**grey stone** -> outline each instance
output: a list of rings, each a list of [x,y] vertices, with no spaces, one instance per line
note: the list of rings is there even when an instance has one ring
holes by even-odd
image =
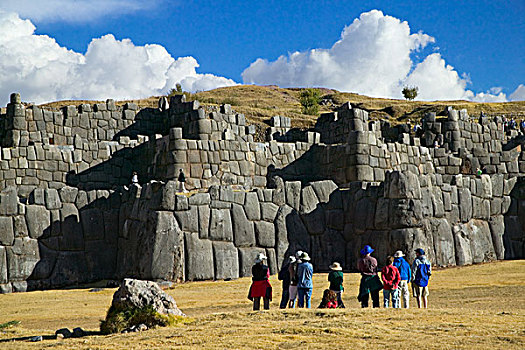
[[[15,238],[13,246],[6,247],[8,271],[8,276],[11,281],[24,281],[32,274],[33,270],[40,259],[39,249],[37,240],[26,237]]]
[[[169,181],[163,186],[159,208],[161,210],[165,210],[174,211],[176,207],[176,204],[178,197],[176,196],[178,184],[176,181]],[[183,206],[185,205],[181,205],[181,207]]]
[[[2,246],[0,246],[0,285],[4,285],[9,282],[8,281],[8,270],[7,259],[6,248]],[[1,290],[0,289],[0,293],[6,293]]]
[[[432,231],[435,253],[436,263],[441,266],[448,266],[455,265],[455,253],[454,240],[451,227],[446,219],[429,219],[430,227]]]
[[[421,199],[421,193],[419,181],[416,175],[410,172],[403,172],[395,171],[386,173],[385,181],[384,194],[385,198],[400,199]]]
[[[291,182],[285,182],[286,204],[290,206],[292,208],[298,211],[300,209],[301,193],[301,182],[299,181],[295,181]]]
[[[458,189],[459,201],[460,217],[462,222],[468,222],[472,217],[473,210],[472,205],[472,198],[470,190],[467,188],[460,188],[462,189]]]
[[[239,277],[239,264],[238,251],[236,247],[232,243],[228,242],[213,242],[213,248],[215,267],[215,279],[219,280],[222,279],[235,279]]]
[[[256,221],[255,224],[255,231],[257,239],[257,245],[265,247],[275,247],[275,228],[273,223],[262,221]]]
[[[186,272],[186,279],[191,281],[194,280],[205,280],[214,279],[214,262],[212,244],[210,240],[199,239],[198,233],[185,233],[185,250],[186,254],[185,258]]]
[[[256,243],[254,228],[253,222],[249,221],[248,220],[242,206],[238,204],[233,204],[231,212],[233,228],[234,240],[235,246],[240,247],[250,246],[254,246]],[[262,203],[263,205],[268,203]]]
[[[188,202],[189,200],[189,205],[198,205],[202,206],[203,205],[208,205],[212,202],[211,201],[209,193],[198,193],[189,197]]]
[[[300,210],[301,214],[307,214],[315,210],[317,206],[319,203],[319,201],[315,193],[315,192],[311,186],[306,186],[308,187],[304,187],[301,191],[301,197]]]
[[[155,282],[131,279],[126,278],[117,291],[113,294],[112,306],[117,309],[142,308],[148,306],[152,306],[155,311],[161,314],[179,316],[185,316],[177,306],[173,297],[164,292]]]
[[[210,215],[211,211],[209,206],[198,206],[198,210],[199,230],[199,237],[202,239],[208,238],[209,236],[210,219]]]
[[[14,235],[13,225],[13,221],[11,217],[0,217],[0,244],[2,245],[9,246],[13,245],[15,236]]]
[[[277,212],[279,208],[276,204],[269,202],[265,203],[261,203],[260,205],[261,209],[261,219],[266,221],[273,222],[276,216]]]
[[[28,229],[30,237],[35,239],[41,237],[45,233],[46,229],[49,229],[51,224],[50,214],[46,207],[39,205],[27,205],[26,208],[26,216],[25,214]]]
[[[210,239],[214,240],[227,241],[233,241],[233,232],[231,218],[230,214],[230,210],[226,209],[211,209],[211,216],[209,230],[209,235]]]
[[[78,188],[66,186],[62,187],[59,191],[60,198],[63,204],[64,203],[75,203],[78,192]]]
[[[256,220],[260,220],[261,216],[260,207],[258,197],[256,192],[248,192],[245,197],[244,210],[245,208],[247,218],[254,221]]]
[[[490,218],[489,222],[492,239],[497,260],[502,260],[505,256],[505,248],[503,240],[503,236],[505,232],[505,227],[504,218],[501,214],[497,216],[494,216]]]
[[[333,192],[338,188],[336,184],[333,181],[329,180],[326,180],[322,181],[312,182],[311,185],[317,197],[321,203],[326,203],[330,201],[330,197]]]
[[[192,206],[189,210],[181,211],[176,211],[175,216],[183,232],[194,232],[199,233],[199,222],[198,207]]]
[[[56,189],[45,189],[45,196],[46,208],[50,210],[56,209],[60,209],[62,205],[60,199],[58,192]]]
[[[105,235],[104,224],[104,219],[103,214],[101,210],[97,208],[90,208],[88,209],[84,209],[80,211],[80,216],[84,234],[85,240],[103,240]]]
[[[16,187],[10,186],[3,190],[0,194],[0,215],[14,215],[18,213],[18,197]]]

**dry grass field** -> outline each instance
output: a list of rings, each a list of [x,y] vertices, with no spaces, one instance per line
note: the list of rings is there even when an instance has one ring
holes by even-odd
[[[245,298],[251,280],[245,278],[233,281],[197,282],[180,284],[167,291],[176,298],[179,307],[189,316],[185,322],[171,327],[152,330],[140,333],[120,334],[107,336],[95,335],[75,339],[47,340],[35,343],[13,339],[37,335],[51,335],[61,327],[81,327],[89,331],[97,331],[100,319],[104,317],[115,289],[107,289],[97,292],[89,292],[89,288],[0,295],[0,324],[17,319],[21,324],[0,331],[0,348],[11,349],[195,349],[344,349],[358,348],[487,349],[525,349],[525,261],[505,261],[493,263],[435,271],[431,280],[430,309],[360,309],[356,297],[359,279],[358,274],[345,274],[345,291],[344,298],[347,308],[335,310],[278,310],[280,295],[280,283],[273,276],[274,296],[270,311],[252,312],[250,302]],[[326,274],[316,274],[314,280],[313,307],[319,303],[323,289],[327,287]]]
[[[318,116],[302,114],[299,100],[301,89],[293,88],[281,88],[273,86],[239,85],[231,87],[226,87],[192,94],[191,99],[198,99],[204,106],[215,106],[225,103],[231,104],[236,112],[245,114],[249,122],[261,126],[264,122],[276,114],[292,118],[292,127],[305,128],[313,127]],[[326,103],[320,106],[320,113],[329,112],[334,108],[348,101],[370,112],[371,117],[375,119],[386,119],[395,124],[408,119],[415,120],[422,117],[427,112],[442,112],[446,106],[452,106],[456,109],[467,109],[470,115],[477,116],[482,112],[491,115],[499,114],[513,115],[520,119],[525,117],[525,101],[501,103],[483,103],[464,101],[411,101],[370,97],[353,93],[345,93],[329,89],[321,89],[321,93]],[[146,99],[125,101],[118,101],[117,105],[122,105],[126,102],[134,102],[142,108],[157,108],[158,97],[151,97]],[[46,107],[57,108],[69,105],[78,105],[82,103],[94,103],[98,101],[59,101],[41,105]]]

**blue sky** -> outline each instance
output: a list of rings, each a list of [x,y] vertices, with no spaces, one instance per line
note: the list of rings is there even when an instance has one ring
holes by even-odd
[[[28,18],[36,28],[34,35],[45,35],[55,39],[59,46],[84,55],[92,40],[111,34],[118,40],[129,38],[134,46],[141,47],[148,44],[157,44],[165,48],[172,58],[192,56],[200,65],[194,78],[202,80],[201,73],[209,73],[232,80],[217,80],[191,86],[229,85],[231,81],[255,83],[270,83],[274,80],[279,85],[320,85],[375,95],[395,95],[397,80],[401,80],[400,84],[414,82],[429,92],[427,99],[438,99],[442,97],[480,99],[504,93],[506,100],[525,80],[525,1],[519,1],[324,1],[183,1],[95,0],[96,8],[85,5],[84,1],[50,0],[42,4],[24,0],[10,1],[0,0],[0,9],[16,13],[23,19]],[[359,62],[366,60],[382,67],[389,56],[384,54],[382,60],[374,54],[383,48],[392,52],[392,59],[408,54],[411,62],[400,60],[393,69],[399,69],[399,77],[392,76],[383,89],[356,83],[360,72]],[[400,47],[391,47],[369,35],[370,31],[393,30],[398,34],[382,36],[395,41],[407,40],[407,46],[413,44],[398,23],[393,22],[390,30],[372,24],[387,17],[408,22],[410,34],[423,33],[433,38],[420,47],[407,50]],[[341,37],[343,30],[362,15],[376,9],[382,13],[367,19],[361,18],[362,28],[350,35],[345,56],[337,56],[332,50],[325,53],[334,58],[321,64],[312,49],[329,50]],[[410,75],[417,65],[433,54],[439,54],[427,68],[421,67],[418,74]],[[443,75],[425,79],[430,68],[435,72],[440,61],[443,66]],[[355,76],[355,81],[334,83],[330,85],[344,75]],[[366,51],[359,59],[352,58],[359,48]],[[297,60],[288,54],[297,51],[304,53]],[[452,77],[446,66],[452,66],[458,77]],[[462,96],[459,89],[463,83],[463,90],[474,93]],[[245,72],[259,57],[264,60]],[[164,83],[180,80],[180,76],[174,76]],[[444,88],[436,91],[432,81]],[[315,76],[326,73],[326,79],[320,79]],[[65,93],[61,92],[52,97],[62,98]],[[371,76],[363,80],[374,81],[375,77]],[[296,65],[304,63],[305,67],[298,69]],[[314,63],[319,65],[315,70],[310,67]],[[283,62],[274,62],[283,55]],[[147,92],[154,91],[154,84]],[[446,94],[455,89],[456,93]]]

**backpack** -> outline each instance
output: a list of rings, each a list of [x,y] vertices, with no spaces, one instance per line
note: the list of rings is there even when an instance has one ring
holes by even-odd
[[[430,265],[429,265],[425,263],[422,263],[418,265],[414,281],[418,286],[422,287],[426,287],[428,284],[429,279],[430,275],[429,273],[430,271]]]

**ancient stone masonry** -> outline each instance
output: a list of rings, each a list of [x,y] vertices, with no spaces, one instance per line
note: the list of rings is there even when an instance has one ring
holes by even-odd
[[[258,251],[267,254],[271,272],[275,274],[286,257],[299,249],[310,252],[316,270],[323,271],[335,260],[349,270],[353,269],[362,244],[374,245],[380,264],[393,250],[404,249],[411,260],[415,247],[424,247],[433,263],[444,266],[469,264],[498,259],[524,258],[525,252],[525,137],[513,131],[505,134],[500,117],[471,119],[465,111],[445,110],[442,115],[428,114],[416,134],[409,125],[392,126],[384,122],[369,120],[367,112],[344,103],[337,111],[320,116],[314,129],[304,131],[293,129],[289,117],[275,116],[269,123],[266,142],[254,142],[255,128],[227,105],[214,109],[204,108],[196,101],[186,102],[183,97],[161,98],[158,109],[139,109],[131,102],[119,108],[111,99],[103,104],[70,106],[55,111],[22,104],[19,95],[13,94],[5,115],[0,115],[0,240],[0,293],[53,288],[105,279],[133,278],[174,281],[236,278],[250,275],[252,262]],[[184,169],[191,194],[178,193],[178,169]],[[132,171],[138,172],[140,184],[130,185]],[[475,175],[477,168],[484,170],[481,176]]]

